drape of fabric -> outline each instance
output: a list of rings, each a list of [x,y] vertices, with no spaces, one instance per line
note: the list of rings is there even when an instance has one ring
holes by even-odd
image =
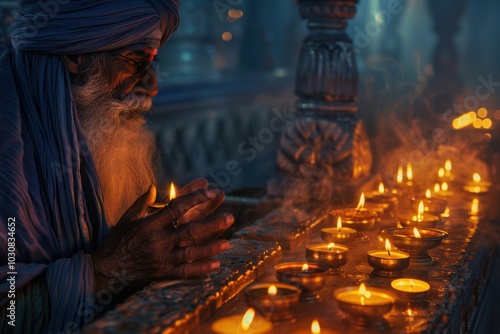
[[[16,289],[20,289],[26,284],[44,273],[50,297],[51,311],[58,310],[51,319],[49,328],[56,333],[66,324],[83,325],[83,316],[77,312],[86,298],[93,298],[94,284],[92,263],[88,255],[101,243],[108,231],[105,221],[100,188],[94,164],[78,122],[74,102],[71,96],[68,73],[60,57],[30,53],[6,51],[0,60],[0,89],[4,97],[0,107],[0,199],[1,207],[0,244],[7,245],[9,240],[8,222],[15,222],[15,271],[8,267],[6,247],[1,251],[0,293],[8,293],[10,272],[16,271]]]
[[[56,1],[20,0],[20,6],[21,10],[12,25],[12,43],[15,49],[19,50],[55,54],[75,54],[91,52],[115,50],[125,46],[132,46],[140,48],[151,44],[151,40],[147,39],[159,26],[161,33],[160,43],[152,46],[158,48],[164,45],[179,23],[178,8],[178,0],[60,0]]]
[[[102,196],[95,167],[79,124],[70,88],[69,74],[60,55],[84,53],[145,46],[156,47],[147,43],[164,43],[178,24],[177,0],[90,0],[54,1],[20,0],[20,14],[14,19],[12,36],[14,51],[7,50],[0,59],[0,246],[0,304],[5,304],[10,286],[7,279],[13,269],[8,266],[7,247],[9,240],[8,222],[15,221],[15,251],[16,291],[38,278],[44,277],[50,299],[50,311],[49,332],[60,332],[80,328],[87,320],[93,320],[86,309],[94,298],[93,266],[89,254],[99,246],[108,232],[102,205]],[[156,38],[154,31],[159,31],[162,38]],[[30,305],[25,301],[22,305]]]

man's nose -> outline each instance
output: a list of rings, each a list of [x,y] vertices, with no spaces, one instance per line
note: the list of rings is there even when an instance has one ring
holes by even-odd
[[[158,91],[158,82],[156,72],[152,66],[146,73],[141,80],[137,83],[135,91],[139,93],[141,93],[145,94],[149,97],[152,98],[157,95]]]

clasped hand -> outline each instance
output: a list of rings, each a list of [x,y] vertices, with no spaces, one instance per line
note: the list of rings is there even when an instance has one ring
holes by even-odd
[[[134,203],[110,232],[99,249],[92,254],[96,284],[96,291],[112,279],[117,279],[116,275],[120,275],[120,281],[126,280],[130,286],[139,288],[153,280],[178,277],[183,278],[199,276],[219,268],[220,262],[210,258],[229,248],[229,241],[215,239],[234,223],[232,214],[225,213],[207,217],[224,201],[224,194],[222,190],[208,189],[208,180],[196,179],[180,190],[177,197],[170,202],[167,207],[159,210],[150,215],[146,215],[147,207],[155,202],[157,188],[153,186]]]

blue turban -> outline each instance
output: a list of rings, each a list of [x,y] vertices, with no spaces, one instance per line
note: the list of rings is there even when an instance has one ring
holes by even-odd
[[[46,329],[50,332],[63,332],[83,326],[86,321],[93,320],[94,279],[93,267],[90,255],[100,245],[109,231],[105,219],[101,191],[94,163],[78,121],[75,104],[71,95],[69,75],[60,55],[96,52],[124,48],[159,47],[165,43],[178,24],[178,0],[45,0],[20,0],[20,13],[13,21],[12,39],[14,50],[6,50],[0,59],[0,219],[0,305],[10,302],[6,294],[10,288],[10,278],[14,276],[17,293],[16,302],[17,323],[15,329],[22,332],[23,321],[44,308],[39,301],[43,293],[33,292],[32,286],[40,286],[40,278],[48,292],[50,316]],[[27,323],[25,329],[36,331]],[[0,320],[0,333],[4,330]]]

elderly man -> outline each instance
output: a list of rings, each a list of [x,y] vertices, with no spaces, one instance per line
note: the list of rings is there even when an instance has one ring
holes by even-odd
[[[150,109],[158,88],[152,62],[158,51],[178,25],[178,0],[102,0],[62,1],[20,0],[20,14],[14,19],[12,35],[13,50],[7,50],[0,59],[0,84],[2,92],[0,106],[0,212],[1,216],[0,231],[0,332],[48,333],[73,332],[92,320],[108,306],[155,279],[199,276],[218,268],[219,262],[210,258],[228,248],[228,241],[215,239],[234,222],[230,214],[209,215],[223,202],[224,193],[209,188],[206,180],[195,180],[179,191],[180,195],[164,208],[152,213],[146,211],[156,198],[155,152],[154,136],[145,129],[144,113]]]

